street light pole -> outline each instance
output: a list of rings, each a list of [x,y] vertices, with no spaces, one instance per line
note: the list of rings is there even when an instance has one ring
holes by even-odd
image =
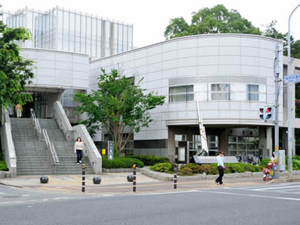
[[[292,118],[291,111],[291,85],[288,85],[287,90],[287,98],[288,122],[288,163],[289,179],[293,178],[292,177],[292,135],[291,118]],[[290,36],[290,23],[291,17],[295,11],[300,5],[299,3],[291,13],[289,17],[288,24],[288,74],[286,75],[291,75],[291,49],[290,47],[291,43]]]
[[[280,159],[279,150],[279,120],[278,116],[279,112],[279,81],[280,83],[279,75],[280,71],[279,66],[279,45],[277,44],[276,43],[275,50],[274,71],[275,81],[275,123],[274,135],[275,137],[275,151],[277,155],[277,162],[279,162],[279,157]],[[280,172],[279,163],[276,166],[277,169],[275,175],[275,179],[279,179],[280,178],[279,174]]]

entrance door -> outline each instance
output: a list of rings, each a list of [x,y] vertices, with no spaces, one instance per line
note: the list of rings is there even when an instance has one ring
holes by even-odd
[[[34,104],[34,108],[35,114],[37,118],[41,118],[42,116],[42,98],[41,96],[37,96],[36,98],[35,96]]]

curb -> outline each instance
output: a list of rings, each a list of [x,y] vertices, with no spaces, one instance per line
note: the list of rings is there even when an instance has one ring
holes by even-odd
[[[173,181],[174,177],[174,175],[161,172],[158,172],[150,170],[150,168],[145,167],[139,170],[144,175],[154,179],[157,179],[161,181]],[[242,173],[234,173],[224,174],[224,178],[235,178],[250,177],[259,178],[259,177],[263,178],[263,172],[246,172]],[[210,179],[215,179],[219,176],[217,175],[216,175],[194,174],[196,175],[188,176],[177,176],[177,180],[180,181],[198,180],[207,179],[212,180]],[[278,180],[278,182],[296,182],[300,182],[300,179],[291,179],[290,181],[288,179],[284,180]],[[300,171],[293,171],[294,174],[300,174]],[[280,173],[281,174],[288,174],[287,170]]]

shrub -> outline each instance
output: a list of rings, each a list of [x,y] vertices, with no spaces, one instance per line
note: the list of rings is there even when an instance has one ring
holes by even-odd
[[[260,163],[258,164],[263,167],[267,167],[267,165],[270,161],[270,158],[264,158],[266,159],[262,159]]]
[[[117,157],[119,158],[114,158],[113,160],[109,160],[105,158],[102,159],[102,167],[105,168],[132,168],[134,163],[136,166],[140,168],[144,167],[144,163],[141,161],[137,159],[129,158],[121,158]]]
[[[193,174],[193,170],[191,168],[187,167],[182,167],[179,171],[179,175],[184,176],[192,176]]]
[[[144,163],[144,165],[151,166],[152,166],[158,163],[166,163],[170,161],[167,158],[163,157],[156,156],[142,155],[131,155],[133,156],[128,156],[129,158],[133,158],[138,159]]]
[[[174,169],[173,171],[173,166],[172,164],[168,162],[169,163],[159,163],[154,165],[150,167],[151,170],[161,172],[169,173],[173,173]]]
[[[0,161],[0,171],[8,171],[8,169],[6,165],[5,161]]]

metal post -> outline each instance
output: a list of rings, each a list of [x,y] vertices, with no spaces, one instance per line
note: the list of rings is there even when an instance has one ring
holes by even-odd
[[[84,163],[82,166],[82,192],[85,192],[85,169],[86,165]]]
[[[177,189],[177,165],[175,162],[174,167],[174,180],[173,178],[174,182],[174,189]]]
[[[279,120],[278,116],[279,112],[279,75],[280,71],[279,66],[279,46],[280,45],[276,44],[275,49],[275,58],[274,67],[275,85],[275,122],[274,120],[275,126],[275,151],[277,154],[277,162],[279,162]],[[275,179],[279,179],[279,172],[280,174],[279,164],[277,164],[276,167],[277,169],[275,175]]]
[[[288,163],[289,179],[292,179],[292,129],[291,122],[292,118],[291,111],[291,101],[295,102],[294,101],[294,99],[291,99],[291,85],[288,85],[287,88],[287,99],[288,123]],[[291,51],[290,44],[291,46],[290,33],[290,23],[291,17],[295,11],[300,5],[300,4],[296,6],[296,7],[291,13],[289,17],[288,24],[288,74],[286,75],[292,75],[291,68]]]
[[[133,192],[136,192],[136,164],[134,164],[133,167]]]

